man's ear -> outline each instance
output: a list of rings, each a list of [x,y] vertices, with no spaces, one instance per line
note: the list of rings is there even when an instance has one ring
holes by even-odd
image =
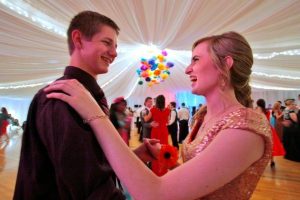
[[[229,71],[231,69],[234,63],[234,61],[232,57],[230,56],[226,56],[225,59],[226,65]]]
[[[72,36],[72,40],[75,48],[77,49],[81,49],[82,47],[82,35],[80,31],[78,30],[73,30],[71,36]]]

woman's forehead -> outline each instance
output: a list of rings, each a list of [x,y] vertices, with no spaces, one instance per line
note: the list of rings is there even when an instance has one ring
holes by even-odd
[[[206,42],[202,42],[204,43],[200,43],[193,49],[192,53],[193,57],[195,55],[199,55],[208,53],[208,43]]]

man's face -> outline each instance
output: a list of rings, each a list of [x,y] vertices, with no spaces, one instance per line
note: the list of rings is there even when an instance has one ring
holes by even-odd
[[[145,104],[146,107],[151,108],[153,105],[153,100],[152,99],[148,99]]]
[[[82,46],[80,50],[79,49],[82,63],[82,67],[88,72],[92,75],[95,76],[99,74],[107,73],[109,65],[113,62],[117,55],[116,49],[117,47],[117,35],[116,31],[112,28],[105,25],[100,28],[98,33],[97,33],[89,40],[82,38]]]

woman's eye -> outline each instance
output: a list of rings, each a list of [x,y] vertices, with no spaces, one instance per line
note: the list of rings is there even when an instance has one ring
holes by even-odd
[[[192,59],[192,63],[194,63],[200,59],[193,57]]]

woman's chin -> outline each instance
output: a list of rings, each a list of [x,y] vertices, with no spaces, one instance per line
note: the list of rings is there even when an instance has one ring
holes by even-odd
[[[198,92],[196,88],[192,88],[191,92],[193,93],[191,94],[200,95],[199,92],[199,90]]]
[[[193,87],[191,91],[193,93],[191,94],[198,95],[202,95],[203,96],[204,95],[203,91],[198,88],[194,87]]]

